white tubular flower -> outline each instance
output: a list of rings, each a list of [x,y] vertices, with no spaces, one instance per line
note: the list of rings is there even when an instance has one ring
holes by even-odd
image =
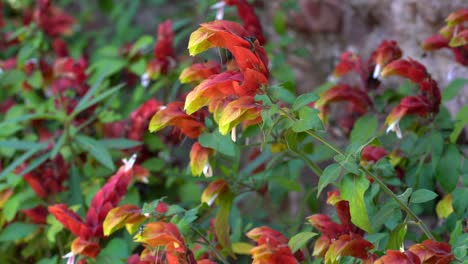
[[[73,252],[70,252],[65,255],[61,257],[64,259],[67,259],[67,264],[74,264],[75,262],[75,254],[74,256]]]
[[[378,79],[379,75],[380,77],[381,69],[381,65],[379,64],[377,64],[374,69],[373,76],[374,79]]]
[[[141,77],[141,85],[145,88],[147,88],[149,86],[150,82],[150,78],[149,74],[145,72]]]
[[[212,177],[213,175],[212,167],[211,167],[209,163],[208,163],[204,166],[203,170],[203,174],[207,177]]]
[[[216,20],[222,20],[224,17],[224,9],[225,5],[226,5],[224,1],[221,1],[217,3],[212,5],[209,9],[216,10]]]
[[[135,163],[137,156],[135,152],[129,159],[124,158],[123,160],[122,158],[122,162],[124,163],[125,168],[125,172],[129,171],[131,168],[132,170],[132,168]]]
[[[231,138],[233,142],[236,142],[237,138],[237,136],[236,127],[234,127],[231,131]]]
[[[386,133],[390,133],[388,132],[393,131],[396,133],[397,137],[401,139],[402,138],[402,134],[401,130],[399,126],[399,123],[400,119],[398,119],[396,120],[388,126],[387,131],[386,129]]]

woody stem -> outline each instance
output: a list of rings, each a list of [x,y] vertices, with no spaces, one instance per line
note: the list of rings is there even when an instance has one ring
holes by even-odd
[[[359,169],[374,180],[382,189],[386,194],[393,198],[403,211],[405,211],[410,218],[414,221],[428,238],[432,240],[436,240],[431,233],[428,228],[424,223],[413,211],[406,203],[399,199],[397,195],[391,190],[388,187],[383,181],[382,179],[370,171],[365,167],[359,164]],[[339,155],[344,155],[344,153],[338,148],[318,134],[311,130],[303,131],[317,140]],[[298,121],[296,118],[284,109],[280,108],[280,111],[289,119],[294,122]]]

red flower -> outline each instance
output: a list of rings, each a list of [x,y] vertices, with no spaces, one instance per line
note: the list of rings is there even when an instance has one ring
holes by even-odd
[[[281,263],[292,264],[298,263],[304,259],[298,260],[292,252],[288,245],[289,239],[279,232],[266,226],[261,227],[255,228],[249,231],[246,235],[257,243],[257,246],[251,249],[251,252],[254,264],[269,263]],[[298,250],[298,257],[303,254]]]
[[[183,70],[179,77],[181,83],[198,82],[203,81],[203,80],[208,78],[213,75],[221,73],[220,72],[220,68],[221,68],[219,64],[213,61],[209,61],[205,63],[199,63],[193,64],[189,67]]]
[[[64,57],[68,57],[69,55],[68,48],[66,44],[63,40],[59,38],[55,38],[52,43],[52,47],[55,54],[58,58]]]
[[[347,125],[341,128],[344,128],[346,132],[350,131],[355,121],[361,116],[367,112],[369,108],[372,104],[371,100],[367,94],[367,92],[356,87],[352,87],[348,85],[344,84],[338,84],[321,94],[319,100],[315,102],[314,107],[320,110],[320,116],[322,120],[327,121],[329,109],[331,103],[343,102],[346,103],[348,108],[347,111],[342,112],[338,120],[339,120],[340,124]]]
[[[432,78],[423,65],[418,62],[411,59],[406,60],[400,59],[401,60],[394,61],[385,67],[382,72],[382,76],[395,75],[399,75],[406,78],[419,85],[421,94],[416,96],[410,96],[403,98],[398,106],[394,108],[387,118],[386,123],[388,126],[387,132],[392,131],[396,131],[398,137],[402,137],[398,124],[402,117],[408,114],[416,114],[424,117],[430,113],[438,113],[441,100],[441,95],[437,83]]]
[[[364,148],[361,153],[361,159],[365,161],[372,162],[376,162],[380,160],[382,158],[387,155],[387,151],[382,147],[381,147],[369,145],[365,147]]]
[[[398,138],[402,138],[402,134],[399,125],[400,119],[407,115],[414,115],[425,116],[431,112],[430,103],[425,97],[421,96],[408,96],[403,98],[399,104],[392,111],[388,116],[385,123],[388,127],[387,129],[387,133],[391,131],[395,131]]]
[[[152,132],[158,131],[168,126],[174,126],[181,130],[182,133],[191,138],[197,138],[206,127],[193,115],[188,115],[182,110],[183,102],[174,102],[169,104],[165,107],[161,108],[152,118],[149,125],[149,131]]]
[[[373,248],[373,244],[362,238],[363,230],[351,223],[351,218],[349,208],[349,202],[341,199],[338,191],[328,192],[328,198],[327,203],[333,204],[336,208],[337,213],[341,223],[339,224],[334,222],[329,216],[322,214],[316,214],[308,217],[309,222],[323,234],[315,243],[313,255],[315,256],[324,257],[326,262],[334,262],[341,256],[351,256],[365,260],[372,258],[372,255],[368,253],[368,250]]]
[[[212,169],[209,163],[209,157],[213,154],[213,150],[205,147],[201,146],[199,142],[195,142],[192,146],[190,153],[190,164],[192,175],[196,176],[200,176],[202,173],[207,177],[211,177],[212,175]]]
[[[131,123],[129,131],[128,138],[133,140],[140,141],[143,139],[144,134],[147,130],[148,125],[151,118],[160,108],[163,104],[155,99],[150,99],[144,103],[130,114],[130,121]]]
[[[48,214],[48,211],[46,207],[42,206],[37,206],[29,209],[23,210],[22,211],[33,223],[38,224],[46,224],[46,218]]]
[[[454,256],[451,252],[451,246],[447,243],[434,241],[432,240],[426,240],[421,243],[410,246],[408,250],[409,251],[418,256],[422,263],[426,263],[449,264],[454,260]]]
[[[193,254],[186,244],[184,239],[175,225],[171,223],[157,222],[153,222],[145,225],[143,231],[138,233],[134,238],[136,242],[141,242],[147,247],[155,248],[156,247],[165,247],[165,254],[168,264],[196,264]]]
[[[163,75],[168,73],[170,67],[174,66],[176,57],[175,52],[173,46],[173,42],[174,34],[172,30],[172,23],[169,19],[158,25],[158,38],[155,46],[153,52],[154,58],[148,63],[146,71],[144,76],[142,76],[142,85],[146,87],[149,83],[149,79],[156,79],[159,75]]]
[[[252,5],[245,0],[223,0],[227,5],[236,6],[239,18],[243,21],[244,27],[253,37],[259,41],[260,45],[264,45],[266,42],[263,32],[261,24],[256,14]]]
[[[24,176],[25,181],[29,184],[34,191],[40,198],[44,199],[62,191],[66,188],[63,185],[64,181],[68,178],[68,169],[69,167],[66,163],[63,157],[59,153],[53,160],[49,160],[43,163],[37,168],[33,171],[26,173]]]
[[[132,156],[129,160],[124,160],[124,164],[95,195],[92,200],[88,211],[84,220],[77,214],[69,209],[67,205],[63,204],[52,205],[48,207],[49,212],[55,216],[64,226],[77,236],[75,240],[72,244],[72,252],[64,256],[73,260],[75,256],[79,254],[94,257],[99,253],[100,248],[96,241],[103,237],[103,223],[110,210],[117,206],[120,201],[126,193],[127,189],[132,177],[132,168],[135,162],[136,156]]]
[[[24,19],[25,24],[29,24],[33,22],[42,29],[45,33],[51,37],[56,37],[62,35],[71,33],[71,28],[75,22],[73,18],[64,12],[60,9],[52,5],[50,0],[38,0],[35,9],[26,14]]]
[[[386,254],[375,261],[374,264],[420,264],[421,262],[418,256],[409,251],[403,252],[401,252],[397,250],[387,250]]]

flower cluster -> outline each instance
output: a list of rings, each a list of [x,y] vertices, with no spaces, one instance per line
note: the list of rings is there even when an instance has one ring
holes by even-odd
[[[468,25],[467,27],[468,19],[468,8],[464,8],[466,9],[461,9],[450,14],[446,19],[446,24],[441,30],[440,28],[439,34],[434,35],[429,37],[424,41],[423,46],[424,50],[430,51],[445,48],[450,49],[453,53],[456,62],[464,66],[468,66]]]
[[[359,228],[352,223],[349,206],[349,202],[341,199],[339,191],[333,191],[328,193],[327,203],[334,205],[341,223],[339,224],[335,222],[328,216],[324,214],[315,214],[307,218],[310,223],[323,234],[315,243],[313,254],[315,256],[324,258],[326,263],[335,263],[340,257],[349,256],[355,257],[367,261],[372,260],[375,256],[368,251],[373,248],[373,244],[363,238],[364,231]]]
[[[188,48],[191,55],[195,55],[208,49],[215,47],[224,48],[231,52],[234,58],[226,71],[220,72],[220,66],[213,62],[209,62],[202,64],[196,64],[183,71],[180,77],[181,82],[194,82],[199,84],[186,96],[185,102],[176,102],[170,103],[155,114],[152,119],[149,126],[150,131],[158,131],[167,126],[173,126],[178,128],[187,136],[194,139],[198,138],[205,128],[199,117],[204,107],[208,107],[208,111],[213,114],[214,121],[218,123],[220,133],[224,135],[230,132],[234,141],[236,137],[236,126],[240,124],[247,126],[261,122],[261,106],[254,99],[255,95],[261,93],[261,87],[267,84],[269,73],[267,68],[268,63],[265,51],[258,40],[252,41],[249,37],[249,32],[240,25],[233,22],[219,20],[209,23],[205,23],[191,35]],[[212,151],[203,147],[198,142],[192,146],[191,155],[191,166],[193,175],[199,175],[204,171],[206,176],[211,176],[211,170],[208,159]]]
[[[369,91],[377,89],[381,83],[378,79],[382,68],[391,62],[401,57],[402,52],[395,41],[385,40],[374,50],[366,63],[364,63],[361,57],[351,52],[345,52],[340,56],[340,60],[335,69],[333,75],[333,79],[341,78],[350,73],[358,74],[360,82],[355,85],[351,85],[342,80],[339,83],[322,93],[319,100],[315,102],[314,107],[320,110],[320,116],[323,121],[327,121],[329,109],[331,104],[340,102],[345,103],[346,111],[340,111],[342,115],[338,117],[338,123],[345,133],[349,133],[355,122],[358,118],[368,112],[373,104],[371,99],[368,94]]]
[[[59,204],[53,205],[48,208],[51,214],[77,237],[72,243],[71,248],[71,252],[65,256],[70,259],[70,263],[74,263],[75,256],[80,255],[91,257],[96,257],[100,251],[99,240],[104,237],[103,227],[103,223],[109,211],[116,207],[120,201],[125,196],[128,187],[132,179],[132,168],[136,159],[135,155],[128,160],[124,160],[124,164],[119,169],[94,196],[91,203],[85,219],[82,219],[78,214],[73,211],[65,204]]]
[[[257,243],[257,246],[251,249],[251,252],[253,260],[253,264],[281,263],[290,264],[295,264],[300,262],[304,260],[303,253],[299,250],[293,254],[291,250],[288,245],[289,239],[280,232],[271,228],[266,226],[264,226],[251,229],[246,235]]]
[[[153,54],[154,58],[151,59],[148,64],[145,72],[141,79],[141,84],[145,87],[149,85],[150,80],[153,80],[157,78],[161,75],[167,74],[170,68],[174,67],[176,61],[176,57],[173,45],[174,34],[172,30],[172,22],[168,20],[158,25],[157,42],[153,50]]]
[[[451,248],[449,244],[443,242],[439,242],[431,240],[426,240],[421,243],[410,246],[408,250],[404,251],[404,252],[396,250],[388,250],[385,255],[376,260],[375,260],[374,264],[382,264],[386,263],[391,264],[395,264],[399,263],[410,264],[428,263],[449,264],[454,260],[454,256],[451,252]]]
[[[439,112],[439,108],[441,101],[441,96],[439,88],[436,81],[430,75],[422,64],[412,59],[401,59],[394,61],[385,67],[382,72],[382,76],[398,75],[408,79],[419,86],[420,95],[404,97],[396,107],[391,111],[386,120],[386,124],[388,125],[387,132],[394,130],[400,139],[402,135],[399,125],[400,120],[407,115],[412,115],[427,116],[430,114],[436,114]]]

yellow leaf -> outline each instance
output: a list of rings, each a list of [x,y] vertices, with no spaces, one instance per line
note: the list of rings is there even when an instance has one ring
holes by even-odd
[[[242,242],[232,243],[232,249],[234,253],[238,254],[247,255],[251,255],[251,249],[255,247],[254,246],[248,243]]]
[[[447,194],[447,195],[443,197],[443,199],[438,202],[436,206],[436,212],[438,217],[441,218],[446,218],[453,212],[452,201],[452,196],[451,194]]]

